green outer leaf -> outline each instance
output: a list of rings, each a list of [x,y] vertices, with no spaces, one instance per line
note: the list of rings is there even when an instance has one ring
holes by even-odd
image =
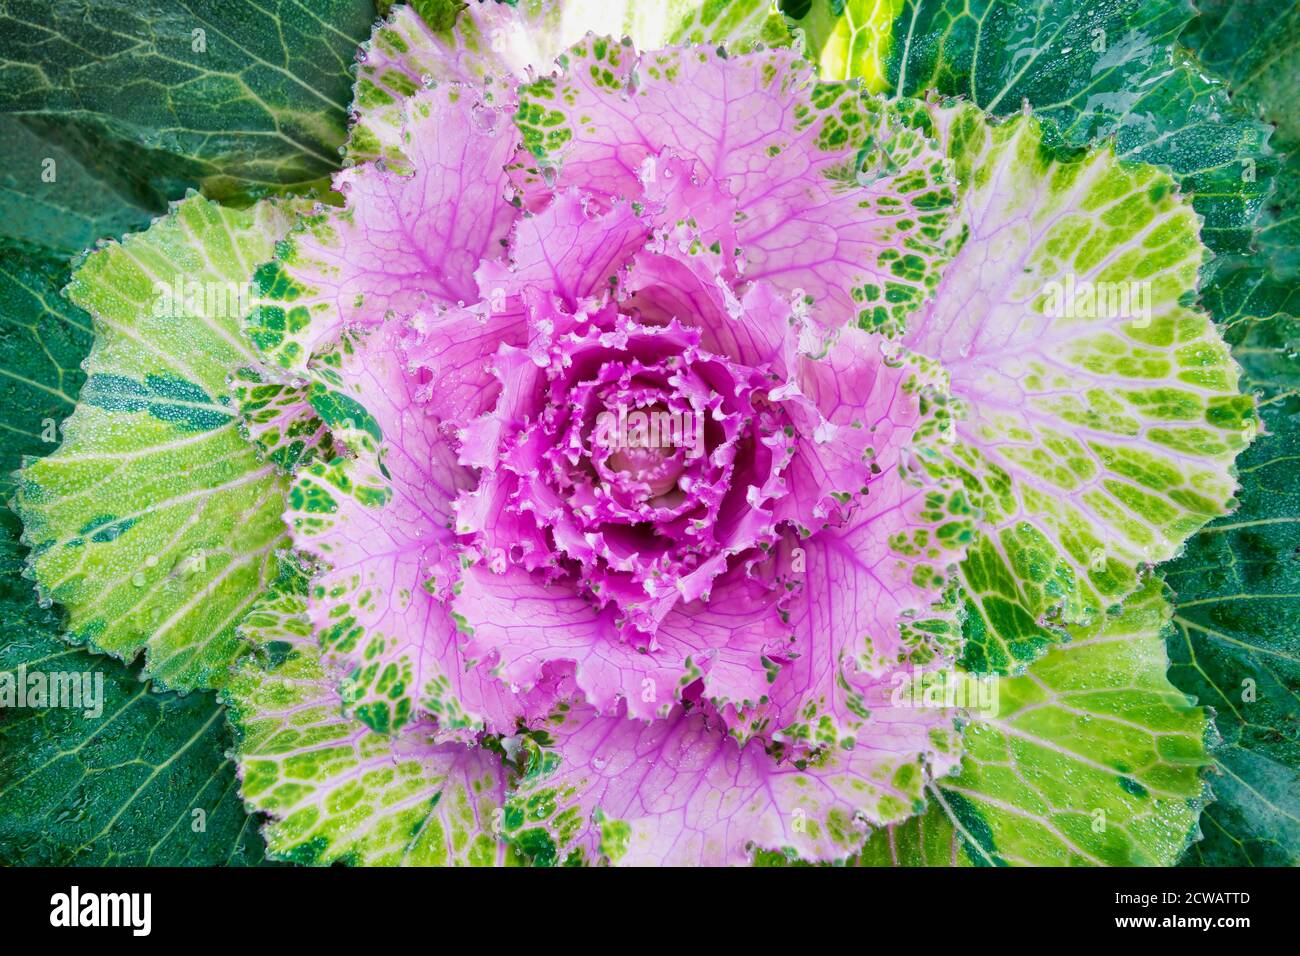
[[[0,235],[69,256],[78,254],[98,240],[146,227],[153,217],[166,209],[165,199],[154,190],[131,179],[121,158],[103,150],[103,143],[87,142],[75,127],[37,117],[25,119],[0,114]]]
[[[25,455],[41,455],[53,449],[59,440],[59,425],[72,410],[85,377],[79,365],[93,341],[90,317],[63,298],[58,291],[70,274],[63,256],[40,247],[0,238],[0,409],[0,504],[6,504],[13,488],[13,473]]]
[[[12,489],[12,474],[24,456],[49,453],[59,442],[59,424],[72,410],[85,375],[80,366],[93,340],[91,317],[60,294],[70,277],[69,258],[101,237],[143,227],[165,204],[156,196],[139,194],[100,156],[85,157],[75,134],[49,124],[0,115],[0,410],[0,500],[7,502]]]
[[[1260,400],[1265,433],[1241,460],[1241,510],[1205,529],[1168,569],[1170,583],[1177,591],[1176,630],[1169,639],[1173,682],[1214,708],[1222,742],[1215,754],[1218,766],[1210,781],[1217,800],[1202,815],[1203,840],[1192,847],[1182,862],[1193,865],[1296,865],[1300,860],[1300,724],[1297,720],[1300,662],[1296,633],[1300,570],[1296,518],[1300,497],[1296,465],[1300,457],[1297,391],[1300,386],[1300,283],[1300,126],[1294,106],[1295,83],[1300,76],[1300,7],[1229,0],[1199,0],[1199,15],[1181,37],[1205,66],[1226,78],[1238,105],[1277,125],[1274,145],[1290,153],[1256,234],[1254,251],[1219,268],[1203,295]]]
[[[1158,579],[1150,578],[1139,593],[1089,628],[1071,628],[1072,642],[1055,648],[1019,677],[998,679],[997,716],[976,718],[964,736],[965,754],[959,775],[935,781],[927,814],[872,834],[857,861],[866,865],[1087,865],[1167,865],[1175,862],[1192,837],[1205,796],[1206,738],[1210,726],[1203,710],[1169,683],[1163,634],[1170,616]]]
[[[1300,7],[1292,3],[1262,3],[1257,0],[1195,0],[1197,15],[1180,40],[1196,53],[1202,65],[1227,80],[1239,105],[1251,105],[1266,119],[1278,124],[1278,138],[1288,144],[1300,144],[1300,114],[1293,108],[1297,82],[1300,78]]]
[[[236,752],[246,805],[272,817],[264,832],[271,857],[303,864],[420,865],[511,865],[519,862],[514,850],[494,834],[500,823],[504,773],[497,755],[485,749],[432,745],[425,727],[410,726],[398,737],[375,733],[344,713],[338,688],[321,665],[319,648],[306,613],[308,570],[286,559],[276,584],[261,597],[242,628],[259,650],[258,657],[245,660],[223,692],[237,736]]]
[[[202,3],[168,0],[143,6],[130,0],[75,0],[57,5],[31,0],[13,0],[0,15],[0,112],[35,118],[73,118],[80,135],[128,155],[142,181],[164,175],[202,184],[207,195],[223,197],[267,189],[302,189],[324,180],[338,164],[338,148],[344,140],[351,83],[349,69],[374,17],[373,0],[335,0]]]
[[[1254,223],[1278,163],[1266,145],[1270,128],[1232,108],[1226,89],[1175,46],[1175,40],[1194,11],[1189,0],[1037,0],[1027,3],[1004,0],[907,0],[894,25],[889,75],[897,92],[915,96],[930,88],[949,95],[963,95],[997,116],[1014,113],[1027,99],[1037,116],[1055,121],[1066,144],[1083,145],[1114,135],[1120,157],[1168,166],[1205,221],[1202,239],[1218,254],[1249,250]]]
[[[1268,394],[1300,386],[1300,322],[1294,317],[1300,314],[1300,283],[1279,281],[1247,265],[1219,275],[1213,285],[1204,292],[1203,300],[1219,324],[1225,340],[1232,346],[1234,357],[1244,370],[1243,386]]]
[[[1276,188],[1262,215],[1254,244],[1257,251],[1249,260],[1252,270],[1292,282],[1300,275],[1300,112],[1295,107],[1295,92],[1300,80],[1300,5],[1263,3],[1254,0],[1197,0],[1199,14],[1180,38],[1196,54],[1203,66],[1223,77],[1232,91],[1234,103],[1277,127],[1271,144],[1289,154],[1276,180]]]
[[[1300,112],[1295,109],[1296,88],[1300,81],[1300,5],[1261,3],[1256,0],[1197,0],[1198,15],[1180,39],[1196,53],[1201,63],[1227,81],[1237,105],[1248,108],[1277,128],[1272,144],[1290,155],[1278,179],[1278,190],[1265,214],[1256,242],[1271,272],[1292,279],[1300,272],[1300,145]]]
[[[233,763],[227,756],[232,740],[223,712],[211,693],[193,693],[180,697],[141,682],[138,670],[60,641],[60,615],[37,605],[29,583],[20,577],[21,561],[16,517],[2,510],[0,520],[0,612],[7,642],[0,649],[0,672],[84,673],[103,680],[102,716],[87,718],[81,710],[54,708],[0,710],[0,865],[250,865],[262,862],[262,844],[238,797]]]
[[[69,296],[95,316],[96,344],[86,364],[89,376],[76,411],[65,424],[63,446],[23,470],[16,505],[23,519],[32,566],[43,596],[68,607],[70,637],[130,661],[147,646],[146,673],[176,690],[218,685],[242,647],[234,626],[275,572],[275,548],[284,544],[283,511],[286,480],[245,441],[226,391],[229,372],[257,358],[240,337],[241,309],[213,297],[165,308],[160,285],[195,284],[205,293],[246,281],[289,225],[283,210],[266,202],[246,211],[229,211],[194,195],[146,231],[97,251],[75,272]]]
[[[19,457],[51,451],[85,377],[80,364],[92,342],[91,317],[59,295],[71,276],[67,258],[102,238],[142,228],[195,181],[222,195],[269,185],[297,187],[324,176],[337,164],[333,149],[342,141],[352,57],[372,18],[369,2],[346,0],[308,7],[284,3],[284,30],[258,28],[268,4],[187,10],[178,2],[149,22],[127,3],[85,3],[85,16],[35,3],[8,4],[0,17],[5,109],[22,114],[0,116],[0,396],[3,406],[0,494],[7,500]],[[70,752],[21,785],[19,806],[52,808],[18,820],[5,846],[24,846],[29,862],[175,863],[257,862],[263,851],[235,796],[223,712],[208,694],[176,697],[140,683],[139,671],[58,643],[59,615],[37,607],[30,583],[16,577],[3,583],[18,595],[5,608],[7,661],[55,653],[75,668],[105,672],[109,711],[122,704],[113,732],[135,725],[139,731],[112,740],[78,739],[86,727],[58,710],[3,718],[5,784],[31,760],[60,748]],[[208,31],[207,75],[169,90],[158,85],[160,78],[201,72],[168,60],[168,44],[184,56],[193,40],[185,21],[191,17]],[[86,764],[94,795],[83,785],[65,793],[45,792],[51,784],[71,780],[80,762]],[[185,802],[208,811],[207,834],[192,834]],[[265,88],[212,97],[218,87],[275,78]],[[281,135],[240,136],[232,127],[277,126],[299,142]],[[255,57],[281,42],[294,43],[278,63],[257,63]],[[11,48],[37,24],[42,44]],[[317,46],[307,45],[297,27],[319,32]],[[123,811],[101,834],[105,816]],[[151,30],[158,43],[139,42]],[[303,70],[306,84],[288,75]],[[148,760],[160,765],[150,778]]]
[[[1176,631],[1169,639],[1172,682],[1212,707],[1222,743],[1215,751],[1217,769],[1210,781],[1217,800],[1206,808],[1202,823],[1203,841],[1192,847],[1187,861],[1207,865],[1300,865],[1300,695],[1300,493],[1300,393],[1294,388],[1278,389],[1260,404],[1265,433],[1242,457],[1239,467],[1243,482],[1238,512],[1209,526],[1191,541],[1184,555],[1167,567],[1167,579],[1177,593]],[[1295,319],[1286,319],[1290,355],[1300,343]],[[1292,357],[1289,372],[1297,385],[1300,373]],[[1255,327],[1276,331],[1277,321]]]

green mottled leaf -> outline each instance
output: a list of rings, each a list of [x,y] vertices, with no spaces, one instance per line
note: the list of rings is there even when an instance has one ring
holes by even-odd
[[[338,149],[344,141],[351,87],[350,67],[374,17],[373,0],[337,0],[200,3],[172,0],[143,5],[126,0],[69,0],[56,4],[30,0],[13,0],[0,10],[0,111],[35,120],[66,120],[76,134],[105,148],[142,180],[164,176],[202,185],[207,195],[223,196],[267,189],[303,189],[324,180],[338,164]]]
[[[1230,468],[1254,427],[1253,401],[1238,392],[1238,371],[1209,316],[1189,303],[1205,254],[1197,238],[1197,216],[1166,173],[1148,165],[1120,163],[1108,147],[1061,157],[1044,145],[1043,126],[1029,115],[992,124],[973,106],[960,103],[933,112],[961,187],[960,244],[927,305],[910,318],[904,344],[941,362],[958,408],[950,460],[984,517],[981,536],[961,568],[969,597],[964,662],[973,672],[1012,673],[1057,641],[1063,625],[1083,623],[1133,592],[1144,566],[1174,557],[1189,535],[1230,508],[1235,481]]]
[[[1209,725],[1204,712],[1167,681],[1164,636],[1170,613],[1158,579],[1150,579],[1137,595],[1090,627],[1071,629],[1072,643],[1057,646],[1020,676],[997,680],[996,717],[976,716],[964,737],[966,752],[958,776],[939,779],[931,789],[932,803],[924,815],[873,833],[858,860],[867,865],[1168,865],[1177,860],[1192,836],[1204,798],[1203,770],[1209,761],[1205,744]]]
[[[247,211],[226,210],[194,195],[150,228],[95,252],[75,271],[69,297],[94,316],[96,337],[79,406],[64,426],[62,447],[23,470],[16,499],[41,594],[68,608],[70,637],[129,661],[147,647],[146,673],[175,689],[218,685],[241,648],[234,626],[275,571],[275,549],[283,543],[282,511],[286,480],[245,441],[227,391],[227,376],[241,365],[256,365],[256,357],[241,337],[241,288],[289,225],[285,212],[265,202]]]
[[[335,680],[326,674],[306,611],[307,574],[293,563],[285,561],[279,581],[259,600],[243,629],[259,649],[257,658],[244,661],[224,692],[238,737],[236,753],[248,808],[270,815],[265,837],[272,857],[304,864],[419,865],[506,865],[517,861],[513,850],[499,837],[505,773],[498,755],[484,748],[433,744],[430,726],[411,724],[395,737],[377,733],[345,714]]]

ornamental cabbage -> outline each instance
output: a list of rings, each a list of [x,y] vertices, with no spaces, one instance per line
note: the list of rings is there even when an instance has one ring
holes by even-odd
[[[1169,683],[1163,634],[1171,612],[1152,568],[1236,502],[1235,456],[1253,439],[1257,419],[1227,345],[1193,298],[1206,255],[1199,216],[1168,170],[1119,158],[1112,143],[1072,151],[1028,108],[998,120],[964,99],[875,95],[855,80],[827,80],[767,2],[728,5],[646,4],[612,25],[576,4],[471,4],[452,21],[405,6],[380,23],[360,58],[352,127],[329,202],[279,196],[236,209],[192,194],[148,230],[90,255],[68,293],[95,316],[99,337],[63,449],[25,469],[17,500],[41,593],[67,606],[72,633],[178,688],[216,687],[231,710],[243,800],[268,816],[267,847],[294,862],[699,865],[967,856],[972,862],[1173,864],[1192,838],[1206,797],[1208,715]],[[91,516],[79,497],[117,476],[122,453],[150,462],[144,476]],[[237,310],[185,291],[252,282]]]

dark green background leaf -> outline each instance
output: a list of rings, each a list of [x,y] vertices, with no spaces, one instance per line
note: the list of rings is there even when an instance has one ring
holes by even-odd
[[[97,148],[100,144],[86,141],[75,127],[39,118],[26,119],[0,114],[0,207],[6,214],[0,222],[0,234],[72,257],[102,238],[140,229],[166,208],[166,195],[151,186],[131,179],[114,160],[114,156]],[[183,184],[172,186],[183,194]]]
[[[129,168],[143,181],[184,178],[200,184],[212,199],[268,189],[304,189],[322,181],[338,165],[351,96],[351,75],[358,43],[366,38],[375,15],[373,0],[170,0],[142,5],[134,0],[10,0],[0,10],[0,112],[75,123],[79,134],[112,150],[121,168]]]
[[[1233,111],[1223,84],[1204,76],[1175,40],[1195,11],[1187,0],[1043,0],[1034,4],[999,0],[907,0],[895,23],[889,75],[899,92],[915,95],[932,88],[949,95],[963,95],[998,116],[1013,113],[1027,100],[1037,114],[1055,121],[1065,142],[1080,146],[1113,136],[1123,158],[1169,166],[1205,220],[1204,240],[1215,253],[1244,252],[1250,248],[1252,228],[1278,163],[1267,145],[1270,127],[1243,113]]]
[[[1287,154],[1287,162],[1278,177],[1276,191],[1262,217],[1256,243],[1260,253],[1256,265],[1280,278],[1293,280],[1300,276],[1300,111],[1295,104],[1300,82],[1300,4],[1251,0],[1197,0],[1199,15],[1180,38],[1206,68],[1227,80],[1236,104],[1278,127],[1271,144]]]
[[[0,649],[0,672],[32,671],[103,674],[103,714],[96,719],[71,708],[0,709],[0,865],[176,865],[255,864],[262,861],[263,849],[257,819],[246,814],[237,789],[234,767],[225,754],[233,742],[224,712],[211,693],[176,694],[158,692],[138,678],[137,669],[65,644],[58,636],[61,624],[55,608],[41,609],[31,598],[29,582],[21,577],[16,517],[5,510],[0,516],[0,613],[7,641]],[[203,832],[195,832],[195,810],[203,810]]]
[[[1202,814],[1203,840],[1191,847],[1185,865],[1296,865],[1300,860],[1300,599],[1300,358],[1300,179],[1300,117],[1295,108],[1296,83],[1300,76],[1300,6],[1233,0],[1199,0],[1200,15],[1180,38],[1207,68],[1227,80],[1235,106],[1278,127],[1271,144],[1288,153],[1251,249],[1221,264],[1201,297],[1222,329],[1245,373],[1245,386],[1258,394],[1264,433],[1239,461],[1242,506],[1235,514],[1216,522],[1190,542],[1185,555],[1167,569],[1167,579],[1179,594],[1175,633],[1169,643],[1173,683],[1214,707],[1221,740],[1212,787],[1218,800]]]
[[[43,455],[57,446],[57,425],[72,408],[84,377],[79,365],[91,343],[90,319],[58,293],[68,278],[67,254],[0,236],[0,432],[0,630],[0,671],[12,672],[22,663],[31,669],[104,673],[106,703],[103,718],[91,721],[75,711],[52,709],[0,710],[0,865],[86,863],[256,863],[263,851],[255,820],[245,815],[226,752],[232,743],[224,712],[210,692],[181,697],[156,691],[138,680],[137,669],[64,643],[59,609],[38,607],[31,582],[21,575],[22,559],[17,518],[7,508],[13,472],[23,455]],[[127,225],[145,217],[136,208],[81,205],[89,221]],[[0,197],[0,221],[7,229],[19,214],[10,193]],[[206,811],[206,833],[192,832],[193,809]],[[40,222],[29,207],[24,229]]]
[[[64,257],[45,249],[0,237],[0,409],[0,501],[7,502],[12,490],[12,473],[19,465],[23,455],[44,455],[56,447],[59,423],[71,412],[85,376],[79,365],[89,348],[92,337],[90,318],[58,294],[69,275]]]
[[[1184,555],[1166,568],[1166,579],[1178,596],[1174,634],[1169,641],[1172,683],[1215,709],[1222,745],[1215,751],[1218,767],[1210,782],[1217,799],[1202,814],[1203,841],[1192,847],[1187,860],[1205,865],[1293,865],[1300,862],[1300,662],[1300,460],[1300,393],[1291,388],[1264,401],[1260,407],[1266,433],[1239,460],[1242,505],[1236,513],[1214,523],[1191,541]]]

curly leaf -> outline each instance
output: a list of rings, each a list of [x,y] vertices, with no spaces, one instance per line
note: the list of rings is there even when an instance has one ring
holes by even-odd
[[[585,0],[502,2],[495,0],[427,0],[398,8],[377,29],[363,50],[353,106],[358,122],[350,132],[346,156],[351,163],[383,158],[392,168],[405,169],[409,164],[402,147],[403,100],[422,86],[451,81],[481,88],[487,80],[486,98],[508,102],[512,94],[511,77],[523,78],[529,68],[545,74],[564,50],[590,32],[618,37],[630,36],[640,48],[655,49],[680,43],[722,45],[736,52],[750,50],[757,41],[771,46],[788,44],[790,38],[772,0]]]

